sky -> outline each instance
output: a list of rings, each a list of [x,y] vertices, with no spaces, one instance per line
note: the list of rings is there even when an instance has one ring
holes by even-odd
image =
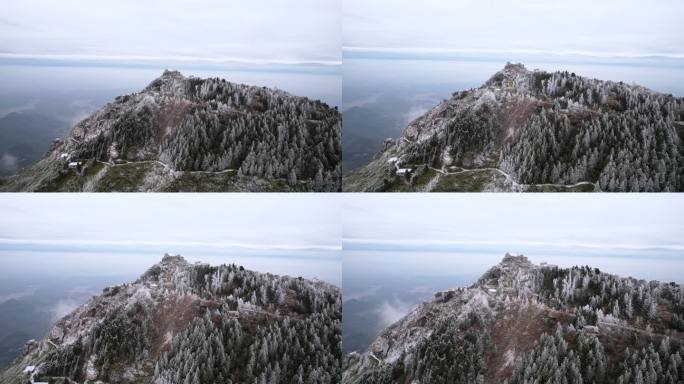
[[[280,249],[290,250],[307,249],[340,250],[339,206],[331,195],[323,194],[47,194],[4,194],[0,200],[0,244],[51,244],[103,246],[152,246],[161,244],[167,246],[237,247],[259,250]]]
[[[100,0],[96,1],[84,0],[54,1],[48,0],[1,1],[0,9],[0,58],[142,60],[233,61],[250,63],[319,64],[339,64],[341,39],[340,0],[254,0],[250,1],[230,0]]]
[[[587,0],[565,1],[530,0],[513,1],[505,0],[464,0],[454,1],[432,0],[417,1],[399,0],[344,0],[343,5],[343,45],[347,51],[360,50],[422,52],[454,51],[491,53],[498,52],[579,54],[597,56],[640,56],[657,55],[684,58],[684,30],[680,17],[684,12],[684,2],[677,0]]]
[[[343,203],[343,235],[345,243],[377,243],[415,245],[453,244],[473,245],[513,244],[535,246],[548,245],[572,247],[641,249],[657,247],[680,251],[684,249],[684,225],[680,217],[684,209],[684,196],[677,194],[434,194],[428,200],[424,194],[372,194],[368,195],[346,194]]]

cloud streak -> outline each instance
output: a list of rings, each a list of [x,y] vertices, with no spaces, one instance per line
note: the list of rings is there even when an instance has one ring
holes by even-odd
[[[70,299],[62,299],[57,302],[51,310],[52,314],[52,320],[56,321],[71,313],[82,304],[76,300]]]
[[[637,0],[609,0],[601,1],[581,0],[570,2],[553,2],[538,0],[525,0],[513,2],[502,0],[481,1],[467,0],[452,2],[429,0],[419,2],[380,0],[370,2],[361,0],[346,0],[344,4],[343,13],[344,31],[343,44],[347,49],[380,51],[429,52],[502,52],[576,54],[596,56],[619,56],[636,57],[654,55],[684,58],[684,40],[678,15],[684,13],[684,3],[677,0],[664,0],[654,4]]]
[[[296,63],[305,62],[329,63],[339,61],[341,40],[340,5],[337,0],[258,0],[247,2],[236,0],[152,0],[148,1],[118,0],[56,2],[47,0],[27,0],[19,2],[3,2],[0,6],[2,17],[0,51],[6,54],[35,57],[48,56],[55,57],[123,59],[140,58],[165,58],[196,60],[226,60],[253,63],[260,62]]]
[[[678,215],[684,208],[684,198],[677,194],[650,195],[646,194],[579,195],[573,194],[527,195],[505,194],[458,194],[432,195],[427,199],[421,195],[361,195],[349,194],[344,196],[343,211],[343,235],[345,243],[363,243],[425,245],[451,244],[492,245],[520,244],[518,245],[632,249],[661,248],[675,250],[684,250],[684,242],[681,238],[684,228]]]
[[[406,303],[396,298],[392,300],[385,300],[377,309],[378,316],[382,326],[386,327],[396,322],[405,316],[411,309],[411,303]]]
[[[82,194],[30,195],[17,194],[4,196],[0,203],[3,219],[0,223],[0,244],[8,245],[121,246],[153,246],[157,245],[214,248],[234,247],[256,249],[281,249],[286,250],[309,249],[338,250],[340,245],[339,205],[333,195],[319,194],[310,195],[288,194],[192,194],[120,194],[94,195]]]

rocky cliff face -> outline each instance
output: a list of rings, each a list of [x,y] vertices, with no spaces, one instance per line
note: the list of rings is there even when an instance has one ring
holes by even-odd
[[[3,189],[21,191],[175,191],[254,191],[267,190],[336,191],[340,189],[340,136],[341,118],[337,110],[321,102],[291,95],[283,91],[231,83],[218,78],[202,79],[191,77],[187,78],[175,71],[167,71],[141,92],[119,97],[76,125],[66,139],[55,141],[44,159],[17,176],[4,181]]]
[[[364,354],[354,353],[347,355],[343,383],[523,383],[536,382],[559,383],[677,383],[684,379],[682,360],[684,353],[684,293],[679,285],[623,278],[587,267],[561,268],[549,265],[534,265],[523,256],[506,255],[502,262],[488,271],[473,286],[436,293],[433,300],[423,303],[402,319],[381,333]]]
[[[210,266],[205,264],[189,264],[181,256],[166,256],[134,282],[108,288],[98,296],[57,322],[44,340],[27,342],[24,352],[0,376],[1,383],[25,383],[31,379],[38,381],[59,380],[82,383],[213,383],[220,382],[251,383],[256,381],[279,382],[329,383],[339,381],[341,354],[340,342],[341,298],[339,289],[323,282],[252,272],[235,265]]]
[[[344,178],[344,189],[350,191],[470,191],[493,190],[543,191],[579,190],[584,191],[684,191],[682,136],[684,132],[684,99],[658,93],[636,85],[585,78],[566,72],[530,71],[520,64],[508,64],[479,88],[456,92],[451,97],[408,125],[400,138],[388,141],[370,164]]]

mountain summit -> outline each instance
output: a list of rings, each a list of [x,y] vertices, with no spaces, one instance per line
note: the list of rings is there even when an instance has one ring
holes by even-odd
[[[167,70],[140,92],[119,97],[76,125],[66,139],[55,141],[44,158],[18,175],[5,180],[0,189],[15,191],[334,191],[340,190],[340,135],[341,117],[337,110],[321,102],[291,95],[281,90],[231,83],[219,78],[202,79],[183,76],[180,72]]]
[[[566,268],[545,264],[535,265],[525,257],[507,254],[501,262],[487,271],[476,283],[467,288],[458,288],[436,293],[433,299],[420,305],[403,318],[382,332],[364,353],[351,353],[347,358],[342,383],[576,383],[681,383],[684,379],[684,291],[678,284],[619,277],[587,266]]]
[[[386,139],[382,149],[369,164],[344,177],[344,191],[489,191],[684,191],[684,152],[682,137],[684,133],[684,99],[651,91],[641,86],[586,78],[567,72],[530,71],[521,64],[509,63],[480,87],[458,92],[409,124],[398,139]]]
[[[222,383],[284,382],[319,383],[339,382],[341,354],[341,295],[339,289],[323,282],[250,271],[233,264],[216,267],[200,263],[190,264],[183,257],[166,255],[159,263],[153,266],[134,282],[106,288],[102,293],[57,322],[43,341],[28,341],[23,352],[0,376],[2,384],[20,384],[37,381],[65,383]]]

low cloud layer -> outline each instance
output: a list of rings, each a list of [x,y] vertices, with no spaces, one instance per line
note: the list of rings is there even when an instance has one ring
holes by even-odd
[[[13,173],[17,171],[18,167],[18,161],[17,157],[7,153],[3,153],[0,157],[0,173]]]
[[[2,304],[10,300],[16,300],[21,299],[25,297],[33,296],[36,292],[38,288],[39,287],[35,286],[33,287],[29,287],[25,289],[22,291],[10,293],[2,295],[0,295],[0,304]]]
[[[410,304],[395,298],[396,299],[390,300],[386,300],[379,306],[377,310],[381,324],[384,327],[388,326],[394,323],[399,320],[403,317],[409,312],[411,308]]]
[[[58,301],[52,309],[52,316],[53,322],[60,319],[72,312],[81,304],[75,300],[71,299],[63,299]]]

